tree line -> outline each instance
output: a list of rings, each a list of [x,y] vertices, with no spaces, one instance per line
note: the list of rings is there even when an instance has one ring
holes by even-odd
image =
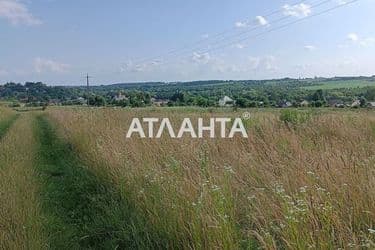
[[[62,86],[48,86],[41,82],[27,82],[23,84],[10,82],[0,86],[0,99],[11,101],[18,105],[22,103],[31,106],[51,104],[62,105],[81,105],[88,104],[94,106],[103,106],[107,105],[127,107],[142,107],[157,104],[163,106],[190,106],[213,107],[218,105],[218,100],[224,96],[228,96],[235,101],[235,106],[243,108],[252,107],[273,107],[282,105],[286,103],[291,106],[300,106],[302,102],[313,107],[331,106],[335,103],[350,103],[358,99],[363,107],[370,101],[375,101],[375,78],[363,79],[365,81],[372,81],[374,86],[346,88],[328,89],[311,90],[305,87],[329,81],[348,81],[357,80],[363,78],[303,79],[285,79],[254,81],[201,81],[182,83],[159,83],[120,84],[101,86],[93,86],[88,94],[83,86],[72,87]]]

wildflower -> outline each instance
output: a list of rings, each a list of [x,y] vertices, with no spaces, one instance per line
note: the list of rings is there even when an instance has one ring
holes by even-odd
[[[355,246],[357,245],[353,243],[349,243],[348,246],[348,247],[353,248],[357,247]]]
[[[250,200],[256,199],[256,196],[254,195],[250,195],[252,196],[248,196],[247,199]]]
[[[225,171],[230,172],[228,173],[234,174],[235,173],[231,166],[224,166]]]
[[[220,187],[216,185],[212,185],[211,187],[212,191],[215,191],[213,192],[218,191],[220,190]]]
[[[277,184],[275,188],[276,193],[280,194],[285,193],[285,190],[282,185],[278,184]]]
[[[299,191],[301,192],[299,193],[306,193],[307,186],[303,186],[305,187],[300,187]]]

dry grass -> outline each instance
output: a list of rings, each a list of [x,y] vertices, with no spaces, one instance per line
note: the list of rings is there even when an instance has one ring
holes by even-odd
[[[33,136],[30,115],[23,115],[15,122],[8,132],[0,141],[0,239],[0,249],[43,249],[43,236],[39,210],[39,203],[37,195],[39,186],[36,181],[35,175],[32,165],[35,155],[35,144]]]
[[[375,208],[375,115],[373,111],[351,112],[326,112],[313,116],[309,121],[293,126],[289,126],[280,121],[278,112],[255,112],[251,120],[246,122],[250,138],[192,140],[188,138],[180,140],[167,138],[153,139],[124,138],[132,117],[169,117],[178,125],[184,117],[196,118],[202,117],[238,116],[242,114],[198,111],[189,112],[182,109],[150,109],[128,110],[102,109],[50,109],[49,116],[60,126],[60,133],[70,141],[79,154],[96,174],[106,176],[123,191],[124,197],[134,203],[157,231],[165,233],[170,241],[168,245],[172,248],[181,246],[198,249],[228,249],[261,247],[267,249],[288,248],[295,249],[374,248]]]
[[[10,110],[12,109],[4,108],[0,106],[0,121],[1,121],[7,118],[11,115],[14,114],[14,111]]]

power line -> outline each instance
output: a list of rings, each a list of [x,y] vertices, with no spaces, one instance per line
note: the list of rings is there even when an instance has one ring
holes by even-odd
[[[90,87],[89,83],[89,79],[93,77],[89,76],[89,75],[87,72],[85,79],[86,77],[87,90],[86,88],[87,94],[87,106],[89,106],[89,96],[90,90],[89,86]]]
[[[215,45],[227,40],[229,40],[232,38],[239,37],[245,34],[247,34],[253,31],[258,29],[258,28],[262,26],[258,26],[253,28],[252,29],[241,32],[231,37],[229,37],[219,40],[214,43],[210,44],[211,45]],[[273,21],[269,22],[268,25],[272,25],[285,20],[289,19],[292,16],[288,15],[283,17],[282,17]],[[311,6],[311,8],[315,8],[323,5],[332,1],[333,0],[325,0],[321,2],[319,2]]]
[[[188,45],[185,45],[179,48],[173,49],[165,53],[161,54],[158,56],[148,57],[148,58],[136,60],[137,61],[133,64],[141,64],[145,62],[156,60],[161,58],[165,56],[173,55],[177,52],[187,49],[193,45],[197,45],[213,39],[224,35],[237,30],[237,28],[232,28],[228,29],[210,36],[208,38],[204,38],[192,43]],[[262,17],[266,18],[282,12],[283,10],[279,8],[279,9],[272,11],[267,14],[262,16]],[[304,1],[298,1],[290,5],[294,6],[308,2],[307,0],[302,0]],[[260,28],[263,26],[259,25],[255,28]],[[250,21],[250,18],[247,18],[246,22]],[[289,15],[288,18],[290,17]]]
[[[274,28],[272,28],[264,32],[259,33],[255,35],[250,36],[246,36],[240,39],[235,40],[217,47],[210,49],[204,50],[199,52],[199,54],[203,54],[207,53],[231,46],[238,43],[251,39],[254,39],[278,30],[284,29],[295,24],[305,21],[305,20],[313,18],[330,12],[343,7],[354,3],[359,1],[361,0],[354,0],[347,2],[330,8],[325,10],[296,20]],[[164,63],[159,64],[159,66],[165,64],[163,65],[167,64],[166,62]],[[191,50],[187,52],[191,53]],[[326,1],[323,2],[327,2],[327,0]]]
[[[213,43],[209,44],[209,46],[220,44],[222,42],[233,39],[233,38],[240,37],[251,32],[256,30],[262,27],[263,26],[257,26],[249,30],[244,31],[229,37],[224,37],[223,39],[216,41]],[[268,23],[270,25],[272,25],[288,19],[292,17],[288,15],[280,18]],[[317,1],[318,3],[315,4],[311,6],[311,8],[315,8],[323,5],[332,1],[333,0],[325,0],[321,2]],[[200,49],[200,47],[196,47],[186,51],[178,54],[175,56],[183,55],[189,53],[195,52],[196,50]]]
[[[254,36],[248,36],[240,39],[233,42],[228,43],[218,47],[204,51],[203,53],[207,53],[223,48],[230,46],[237,43],[245,41],[250,39],[259,37],[266,34],[279,30],[283,29],[311,18],[323,15],[332,11],[343,7],[354,3],[359,1],[361,0],[353,0],[348,2],[332,7],[328,9],[312,15],[304,17],[288,23],[268,30],[264,32],[258,34]]]

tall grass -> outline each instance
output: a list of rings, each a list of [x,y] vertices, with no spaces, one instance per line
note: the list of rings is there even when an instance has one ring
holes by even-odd
[[[48,249],[152,249],[157,247],[161,249],[168,248],[159,232],[151,232],[147,222],[137,211],[132,204],[128,203],[119,195],[119,191],[102,179],[92,174],[90,170],[78,160],[69,144],[59,139],[54,132],[54,128],[41,114],[35,121],[35,130],[39,144],[39,157],[36,165],[42,184],[41,192],[42,210],[48,243]],[[145,232],[153,237],[145,241]],[[136,231],[133,225],[137,225]]]
[[[32,134],[31,127],[31,115],[23,115],[17,120],[0,141],[0,249],[45,249],[42,222],[39,211],[40,207],[38,194],[39,190],[39,185],[36,180],[36,175],[31,164],[35,159],[35,141]]]
[[[375,114],[371,112],[329,112],[311,117],[299,123],[292,129],[282,120],[277,112],[256,112],[246,124],[250,138],[192,140],[188,138],[178,140],[165,137],[158,140],[154,139],[124,138],[132,117],[170,117],[177,125],[185,116],[195,120],[199,117],[240,116],[242,113],[184,113],[183,109],[166,110],[162,109],[117,110],[111,109],[49,109],[49,116],[60,127],[60,134],[68,140],[94,173],[106,178],[122,192],[123,198],[132,203],[149,222],[153,229],[164,234],[170,248],[221,249],[253,248],[260,247],[268,249],[289,248],[293,249],[374,248],[375,206],[375,132]]]
[[[4,136],[5,135],[7,131],[18,117],[18,114],[9,109],[3,108],[0,107],[0,138]]]

